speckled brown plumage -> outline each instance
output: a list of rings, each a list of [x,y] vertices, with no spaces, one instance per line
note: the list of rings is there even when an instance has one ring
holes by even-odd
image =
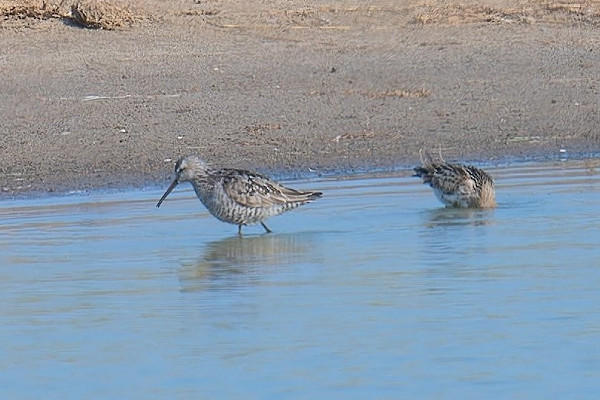
[[[421,151],[421,157],[422,165],[418,167],[414,168],[415,176],[422,178],[424,184],[429,184],[440,201],[448,207],[471,208],[491,208],[496,207],[494,182],[492,177],[484,171],[473,166],[460,164],[453,164],[445,162],[441,157],[439,161],[434,161],[430,155]]]
[[[306,191],[300,191],[286,187],[265,176],[245,170],[227,168],[218,170],[210,168],[203,160],[196,156],[186,156],[177,161],[175,168],[176,178],[158,202],[158,208],[168,195],[179,183],[187,181],[191,183],[198,197],[212,215],[224,222],[238,225],[238,232],[241,236],[242,226],[257,223],[261,223],[267,233],[272,232],[263,222],[268,218],[274,216],[312,201],[322,196],[322,192]]]

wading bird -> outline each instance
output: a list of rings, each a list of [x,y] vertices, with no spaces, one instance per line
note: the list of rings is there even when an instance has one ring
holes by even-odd
[[[434,161],[431,155],[421,150],[420,154],[422,165],[418,167],[414,168],[415,176],[421,177],[424,183],[430,185],[438,199],[448,207],[471,208],[494,208],[496,205],[494,183],[493,179],[489,174],[482,170],[473,166],[460,164],[451,164],[443,160],[440,152],[439,161]]]
[[[238,234],[242,236],[242,226],[256,223],[260,223],[268,234],[272,232],[263,221],[269,218],[310,202],[322,196],[322,192],[310,191],[300,191],[286,187],[265,176],[245,170],[227,168],[216,170],[211,168],[198,156],[191,155],[179,159],[175,166],[176,177],[158,202],[158,208],[166,198],[179,183],[186,182],[191,183],[199,199],[212,215],[224,222],[238,225]]]

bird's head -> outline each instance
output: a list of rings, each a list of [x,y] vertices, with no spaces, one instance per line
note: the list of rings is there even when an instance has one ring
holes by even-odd
[[[194,155],[190,155],[179,159],[175,165],[175,178],[171,184],[167,189],[157,204],[158,208],[175,187],[180,183],[190,181],[200,176],[206,175],[209,169],[207,164],[199,157]]]
[[[190,181],[199,176],[205,175],[209,169],[206,163],[199,157],[194,155],[183,157],[178,160],[175,166],[175,172],[176,176],[175,180],[179,182],[183,182]]]

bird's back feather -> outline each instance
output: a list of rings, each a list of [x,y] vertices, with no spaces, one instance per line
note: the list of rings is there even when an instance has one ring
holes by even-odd
[[[271,207],[287,205],[294,206],[300,205],[309,202],[319,197],[323,194],[319,192],[306,192],[288,188],[276,182],[265,176],[248,171],[235,169],[222,169],[215,174],[220,178],[225,193],[234,201],[244,207]]]

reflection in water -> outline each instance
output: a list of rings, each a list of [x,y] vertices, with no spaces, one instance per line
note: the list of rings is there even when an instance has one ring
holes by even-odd
[[[439,208],[428,212],[424,217],[423,225],[425,229],[420,230],[420,240],[423,256],[429,266],[444,267],[459,267],[469,260],[477,259],[485,254],[489,245],[485,238],[490,226],[496,225],[495,210],[490,210],[455,208]]]
[[[494,210],[489,210],[466,208],[437,208],[439,209],[430,210],[428,214],[428,219],[424,226],[432,228],[441,226],[464,225],[478,226],[485,225],[492,225],[494,222]]]
[[[229,287],[247,283],[256,277],[265,273],[265,269],[299,264],[315,258],[311,237],[305,234],[267,234],[259,236],[244,237],[234,236],[207,243],[199,259],[192,265],[185,265],[182,270],[180,280],[186,292],[206,288],[207,285],[212,287],[216,281],[219,287]]]

